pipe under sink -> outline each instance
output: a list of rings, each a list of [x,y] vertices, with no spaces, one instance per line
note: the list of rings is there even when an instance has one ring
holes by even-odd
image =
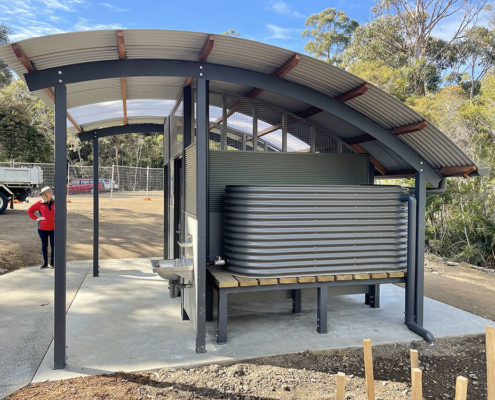
[[[177,280],[181,277],[191,282],[194,280],[193,275],[193,258],[184,258],[180,259],[173,259],[151,260],[153,272],[158,274],[162,278],[170,281]]]

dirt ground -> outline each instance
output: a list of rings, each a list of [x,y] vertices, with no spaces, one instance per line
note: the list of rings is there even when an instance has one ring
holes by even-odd
[[[111,202],[109,193],[101,194],[100,203],[100,259],[110,259],[150,257],[163,255],[163,194],[150,193],[151,201],[144,201],[145,193],[141,192],[117,193]],[[26,212],[30,205],[35,202],[38,198],[30,198],[30,204],[23,203],[14,205],[14,210],[7,209],[0,217],[0,274],[23,268],[42,264],[41,243],[38,235],[36,223],[30,219]],[[92,259],[93,221],[93,210],[92,195],[87,195],[73,195],[69,197],[71,203],[67,205],[68,214],[67,219],[67,261]]]
[[[362,349],[355,348],[329,352],[309,352],[258,359],[226,366],[214,365],[190,369],[167,369],[134,373],[119,373],[111,375],[79,378],[31,385],[19,391],[6,399],[107,399],[234,399],[238,400],[271,399],[335,399],[337,371],[346,373],[346,399],[361,400],[367,399]],[[486,375],[484,341],[483,335],[459,338],[438,340],[432,347],[424,342],[406,344],[378,346],[373,348],[375,386],[376,399],[411,399],[409,349],[414,348],[419,351],[420,367],[423,371],[423,395],[425,399],[441,400],[454,398],[456,377],[460,375],[468,378],[468,399],[476,400],[486,398]]]

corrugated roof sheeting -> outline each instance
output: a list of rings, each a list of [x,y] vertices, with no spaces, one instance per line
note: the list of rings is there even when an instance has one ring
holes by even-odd
[[[339,118],[329,113],[322,112],[308,118],[308,122],[309,121],[317,125],[326,127],[337,134],[343,139],[346,139],[364,134],[365,133],[358,128]]]
[[[292,113],[296,114],[309,108],[308,104],[292,98],[282,95],[267,91],[265,91],[256,97],[256,100],[279,107],[283,108],[288,111]]]
[[[108,79],[71,84],[67,84],[67,109],[96,103],[100,103],[117,100],[121,98],[120,78]]]
[[[284,78],[330,96],[334,97],[358,86],[366,82],[365,81],[339,68],[310,57],[302,55],[296,68],[292,69]]]
[[[437,128],[430,124],[426,128],[421,131],[407,134],[399,136],[403,141],[411,147],[419,150],[418,152],[422,155],[429,164],[438,168],[443,167],[447,165],[451,166],[460,165],[470,165],[474,164],[467,155],[458,148],[447,136],[440,132]]]
[[[411,165],[406,162],[399,156],[394,152],[390,150],[387,146],[382,143],[378,141],[370,141],[372,142],[367,142],[360,145],[362,148],[371,154],[389,171],[406,170],[412,169]],[[379,154],[380,156],[376,158],[375,154]]]
[[[387,129],[392,129],[404,125],[424,120],[424,118],[406,105],[375,86],[371,86],[365,94],[347,102],[346,104],[366,115],[374,120]]]
[[[205,42],[209,35],[204,33],[182,31],[164,30],[149,30],[140,29],[136,30],[124,30],[125,47],[127,58],[132,59],[146,58],[151,59],[180,59],[194,61],[199,54]]]
[[[37,69],[94,61],[118,59],[117,30],[112,30],[77,32],[28,39],[18,43]],[[131,59],[150,58],[196,60],[208,37],[208,33],[159,30],[123,30],[127,56]],[[234,37],[215,35],[214,46],[207,62],[239,67],[268,74],[272,73],[294,55],[293,51]],[[339,68],[301,54],[299,64],[283,78],[333,97],[337,96],[364,83],[361,79]],[[349,106],[369,117],[387,129],[391,129],[414,122],[422,121],[423,117],[400,101],[376,87],[370,86],[369,90],[363,95],[347,102]],[[401,139],[434,167],[473,165],[472,161],[449,139],[430,124],[427,128],[420,132],[403,135]],[[69,107],[80,105],[120,99],[120,80],[110,80],[108,87],[104,81],[90,82],[79,85],[68,85],[69,97]],[[133,99],[146,98],[175,99],[183,79],[153,78],[128,78],[128,96]],[[323,112],[309,118],[311,122],[346,139],[365,133],[338,118]],[[362,143],[378,161],[395,169],[399,165],[392,152],[378,142]],[[259,100],[293,112],[303,111],[300,102],[267,92],[259,95]],[[0,46],[0,57],[21,77],[26,72],[15,56],[10,45]],[[211,89],[244,96],[251,88],[240,85],[221,82],[212,82]],[[40,92],[39,96],[52,108],[47,95]]]
[[[270,74],[285,63],[291,57],[295,54],[295,52],[265,44],[243,39],[221,35],[215,35],[215,41],[213,49],[208,58],[208,62],[243,68],[267,74]],[[204,41],[206,40],[207,36],[205,36]]]

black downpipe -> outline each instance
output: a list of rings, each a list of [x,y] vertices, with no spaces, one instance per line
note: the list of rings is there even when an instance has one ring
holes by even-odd
[[[414,293],[415,283],[415,271],[416,267],[415,252],[416,224],[416,198],[410,194],[404,194],[400,196],[400,200],[408,203],[408,233],[407,266],[406,295],[406,304],[405,323],[408,329],[423,337],[428,343],[434,343],[435,339],[432,333],[416,323],[414,316],[415,292]]]

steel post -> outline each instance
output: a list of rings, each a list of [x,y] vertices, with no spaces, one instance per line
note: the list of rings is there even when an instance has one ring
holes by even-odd
[[[227,131],[228,123],[227,104],[226,95],[222,93],[222,114],[221,135],[221,150],[226,152],[227,148]]]
[[[259,149],[257,148],[258,144],[258,121],[256,105],[253,101],[252,106],[252,131],[253,135],[252,144],[252,148],[255,152]]]
[[[66,118],[67,106],[67,93],[65,84],[60,84],[55,86],[55,90],[54,94],[55,100],[55,198],[62,200],[55,209],[55,231],[54,236],[55,240],[54,255],[55,278],[54,289],[54,369],[63,369],[66,365],[66,250],[67,228],[67,217],[65,200],[66,182],[66,174],[67,170],[66,165],[67,155],[66,151],[67,143],[67,122]]]
[[[220,290],[216,291],[218,295],[217,302],[217,344],[227,344],[227,327],[228,319],[227,294]]]
[[[317,333],[324,334],[328,333],[328,324],[327,320],[328,306],[328,290],[327,286],[317,287]]]
[[[417,205],[417,211],[416,216],[417,220],[416,229],[416,252],[415,285],[415,321],[419,326],[423,326],[424,291],[424,262],[425,240],[425,223],[426,201],[426,178],[424,174],[418,171],[415,176],[415,194]]]
[[[209,137],[209,81],[203,78],[197,78],[196,82],[197,120],[197,137],[196,141],[197,159],[197,168],[196,172],[197,180],[197,197],[196,201],[197,207],[197,217],[198,235],[197,242],[198,246],[197,257],[198,263],[196,267],[196,304],[197,320],[196,343],[196,352],[201,353],[205,352],[206,328],[206,267],[208,251],[208,175]]]
[[[169,259],[170,253],[170,240],[169,235],[170,213],[169,215],[170,207],[170,178],[169,155],[169,128],[170,124],[168,121],[164,127],[164,178],[163,176],[164,181],[163,185],[164,191],[164,214],[163,227],[164,231],[163,250],[164,259]]]
[[[302,313],[301,300],[301,289],[295,289],[297,290],[292,290],[292,313],[295,314],[300,314]]]
[[[98,137],[96,134],[93,138],[93,277],[99,277],[99,158]]]
[[[287,152],[288,138],[288,133],[287,118],[287,114],[288,113],[284,112],[282,114],[282,152]]]

